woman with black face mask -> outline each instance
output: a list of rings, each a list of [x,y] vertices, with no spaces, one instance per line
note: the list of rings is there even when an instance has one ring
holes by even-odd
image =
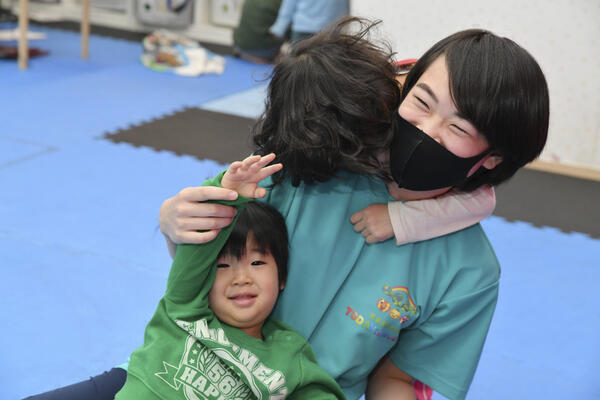
[[[548,91],[544,77],[536,61],[516,43],[483,30],[465,30],[442,40],[422,56],[408,74],[400,96],[388,53],[381,59],[381,49],[364,42],[368,29],[355,34],[344,34],[344,21],[329,32],[298,43],[280,66],[304,60],[306,68],[293,70],[308,80],[281,92],[282,102],[271,89],[278,84],[278,69],[271,83],[265,112],[255,131],[257,153],[275,152],[285,169],[268,183],[266,200],[285,216],[291,245],[288,281],[273,314],[309,339],[320,365],[339,382],[349,400],[366,393],[368,399],[415,399],[415,388],[427,395],[427,385],[450,399],[464,399],[478,363],[498,296],[499,264],[483,231],[478,224],[438,238],[399,246],[389,240],[371,246],[353,229],[349,219],[375,205],[384,205],[395,200],[430,200],[455,189],[466,192],[502,182],[542,152],[548,128]],[[233,210],[197,201],[230,199],[230,191],[218,188],[187,188],[162,204],[160,218],[161,229],[173,251],[178,243],[208,241],[232,220]],[[343,96],[328,99],[323,94],[343,81]],[[332,112],[327,114],[307,115],[313,105]],[[309,52],[325,42],[318,63]],[[299,106],[286,113],[283,101],[296,101]],[[312,68],[320,67],[327,73],[311,75]],[[363,70],[364,65],[377,65],[377,70]],[[389,165],[380,162],[389,151]],[[366,60],[353,51],[359,47]]]
[[[466,206],[474,215],[489,208],[494,186],[510,178],[520,168],[538,156],[546,141],[548,126],[549,102],[545,78],[537,63],[526,51],[510,40],[479,30],[467,30],[452,35],[437,43],[421,57],[403,82],[402,99],[398,117],[393,123],[395,135],[390,147],[389,164],[393,182],[387,185],[394,198],[404,200],[432,198],[449,192],[458,193],[456,198],[447,198],[444,203],[427,201],[426,208],[430,214],[444,216],[443,210]],[[408,225],[405,221],[406,207],[392,202],[387,205],[374,204],[354,214],[352,218],[356,230],[367,236],[385,239],[392,236],[392,225],[398,241]],[[441,218],[440,223],[453,227],[453,219]],[[430,234],[436,230],[433,226],[426,226]]]

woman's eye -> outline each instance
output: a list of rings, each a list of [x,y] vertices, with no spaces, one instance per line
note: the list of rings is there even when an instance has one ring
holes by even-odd
[[[465,135],[469,136],[469,134],[468,132],[457,125],[451,125],[452,131],[457,134],[460,135]]]
[[[423,100],[417,96],[414,96],[416,100],[417,104],[418,107],[423,109],[425,110],[429,110],[429,107],[427,103]]]
[[[217,268],[227,268],[231,265],[224,263],[218,263],[217,266]]]
[[[261,260],[256,260],[251,263],[252,266],[257,266],[266,264],[265,263],[265,262]]]

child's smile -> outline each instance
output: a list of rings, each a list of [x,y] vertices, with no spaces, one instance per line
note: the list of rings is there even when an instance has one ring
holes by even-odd
[[[228,299],[232,300],[237,306],[242,307],[248,307],[252,306],[255,302],[257,295],[251,293],[243,292],[241,293],[236,293],[238,294],[228,296]]]

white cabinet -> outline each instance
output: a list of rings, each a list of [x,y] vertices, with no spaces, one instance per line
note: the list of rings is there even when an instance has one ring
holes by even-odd
[[[232,45],[232,34],[236,19],[236,15],[241,11],[242,0],[194,0],[191,26],[181,29],[167,28],[200,41],[224,45]],[[91,24],[119,29],[140,32],[151,32],[159,27],[142,24],[136,16],[137,0],[92,0],[91,15]],[[80,22],[81,17],[81,0],[40,1],[30,0],[29,10],[31,19],[43,21],[55,21],[64,20]],[[7,2],[12,3],[13,12],[18,14],[18,0],[0,0],[4,7]]]

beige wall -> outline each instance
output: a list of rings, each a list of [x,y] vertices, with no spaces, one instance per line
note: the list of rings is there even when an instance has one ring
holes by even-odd
[[[473,27],[484,28],[512,39],[530,51],[539,62],[546,75],[550,91],[551,103],[551,121],[548,143],[541,157],[542,161],[592,169],[600,172],[600,0],[459,0],[455,1],[439,0],[410,1],[392,0],[352,0],[351,11],[353,15],[372,17],[383,20],[382,34],[389,38],[400,58],[418,57],[432,44],[443,37],[456,31]]]

